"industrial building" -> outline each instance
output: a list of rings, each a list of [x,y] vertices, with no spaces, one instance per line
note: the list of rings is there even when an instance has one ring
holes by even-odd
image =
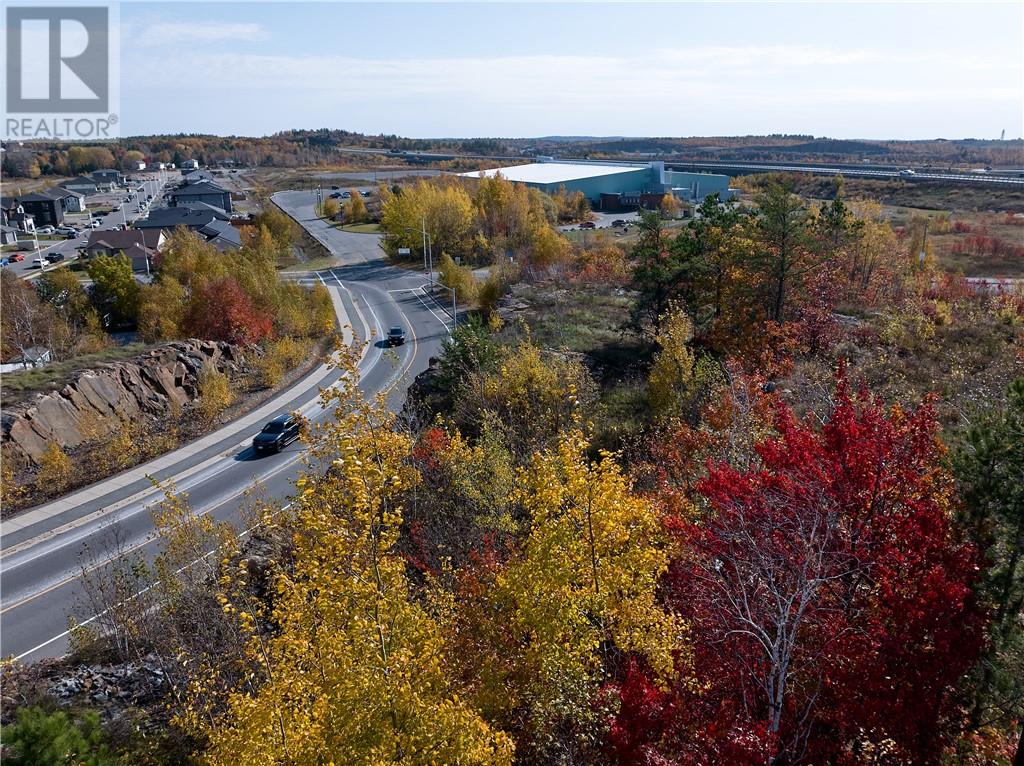
[[[664,194],[671,193],[684,202],[698,202],[713,194],[718,194],[723,202],[735,196],[736,190],[729,188],[729,176],[666,170],[662,161],[643,163],[609,163],[593,161],[557,161],[550,158],[541,158],[535,163],[464,173],[460,176],[471,178],[498,174],[510,181],[524,184],[552,195],[563,187],[570,192],[581,191],[596,209],[611,210],[656,206]]]

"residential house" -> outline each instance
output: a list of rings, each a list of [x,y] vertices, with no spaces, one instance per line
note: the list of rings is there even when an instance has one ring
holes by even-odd
[[[207,180],[202,180],[195,183],[190,183],[169,192],[165,195],[168,200],[168,204],[173,207],[187,206],[192,203],[199,202],[204,203],[218,207],[228,213],[232,212],[232,204],[230,192],[214,182]]]
[[[123,186],[125,182],[125,178],[124,174],[117,170],[113,169],[94,170],[91,174],[92,179],[101,187],[105,187],[106,189],[110,189],[116,186]]]
[[[194,183],[204,180],[210,181],[214,181],[214,176],[210,173],[206,171],[197,169],[181,173],[182,175],[183,185]]]
[[[84,200],[84,194],[58,186],[43,190],[40,193],[60,201],[65,213],[70,212],[83,212],[86,208]]]
[[[96,194],[99,190],[97,183],[94,179],[89,178],[85,176],[79,176],[67,180],[59,184],[63,188],[87,195]]]
[[[63,199],[60,194],[38,193],[38,192],[18,196],[17,200],[26,212],[32,216],[37,227],[49,225],[58,226],[63,223],[65,210]]]
[[[192,203],[187,207],[161,208],[152,210],[146,218],[135,222],[134,227],[143,231],[159,230],[169,234],[180,226],[192,230],[200,237],[214,245],[219,250],[238,249],[241,245],[241,231],[230,223],[230,218],[222,209],[203,203]]]
[[[10,226],[20,231],[31,233],[35,231],[35,225],[33,216],[25,210],[18,198],[12,197],[2,197],[0,200],[0,225]]]
[[[159,251],[165,241],[164,233],[161,229],[140,230],[135,228],[124,231],[107,230],[90,232],[89,239],[84,251],[85,258],[90,258],[102,255],[114,255],[122,253],[131,259],[133,271],[147,272],[151,265],[152,259]]]

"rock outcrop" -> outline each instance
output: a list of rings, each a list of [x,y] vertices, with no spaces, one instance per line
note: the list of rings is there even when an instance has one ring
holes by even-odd
[[[0,428],[4,458],[17,466],[36,464],[49,443],[55,442],[64,449],[73,448],[85,441],[102,438],[119,429],[123,423],[160,417],[173,408],[181,407],[198,398],[198,378],[204,367],[212,367],[233,377],[242,370],[243,357],[240,348],[229,343],[199,340],[187,340],[169,343],[133,359],[78,372],[60,391],[38,394],[31,401],[19,403],[3,411]]]

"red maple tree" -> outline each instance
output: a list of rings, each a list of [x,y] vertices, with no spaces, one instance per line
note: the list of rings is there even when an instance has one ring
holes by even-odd
[[[196,289],[188,316],[188,327],[191,334],[204,339],[219,340],[242,344],[256,343],[271,336],[273,332],[273,324],[269,315],[258,310],[250,297],[234,277],[229,276],[207,282]]]
[[[976,571],[976,552],[955,540],[948,518],[953,495],[930,402],[911,415],[897,409],[887,412],[864,393],[854,396],[840,373],[834,413],[821,430],[799,421],[780,403],[776,417],[777,436],[757,445],[761,464],[741,471],[724,464],[712,465],[697,488],[706,510],[696,521],[674,520],[682,550],[666,581],[667,601],[690,622],[694,667],[701,686],[683,685],[664,692],[654,687],[641,667],[632,666],[619,687],[621,709],[611,729],[612,743],[622,763],[664,764],[934,763],[944,743],[943,722],[950,709],[952,687],[978,655],[981,615],[970,594]]]

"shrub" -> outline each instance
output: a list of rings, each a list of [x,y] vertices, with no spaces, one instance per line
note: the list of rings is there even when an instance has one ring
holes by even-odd
[[[446,253],[442,253],[439,265],[440,279],[442,284],[455,290],[459,301],[466,303],[472,303],[477,297],[480,288],[470,269],[459,265]]]
[[[212,421],[231,404],[234,398],[229,379],[226,374],[219,371],[212,367],[206,367],[200,374],[198,382],[199,396],[199,410],[208,421]]]
[[[267,344],[265,355],[257,363],[264,387],[272,387],[278,383],[286,372],[296,367],[308,357],[310,345],[308,341],[301,341],[288,336]]]
[[[85,713],[79,721],[72,721],[64,711],[48,713],[37,707],[19,709],[15,722],[3,728],[3,740],[6,750],[3,763],[16,766],[115,766],[117,760],[104,742],[98,714],[92,711]]]
[[[66,488],[74,478],[74,465],[71,459],[56,442],[50,442],[40,459],[40,467],[36,479],[37,487],[40,491],[48,493],[59,492]]]

